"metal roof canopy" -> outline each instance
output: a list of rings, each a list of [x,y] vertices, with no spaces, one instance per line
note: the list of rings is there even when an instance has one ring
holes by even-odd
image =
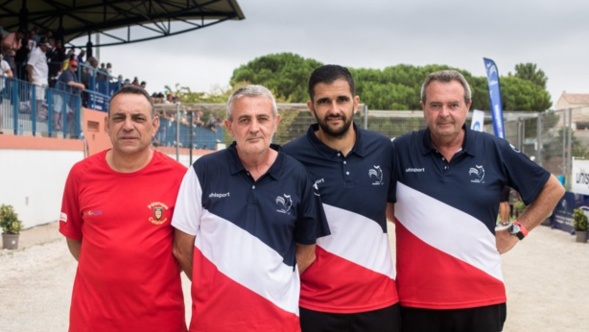
[[[29,30],[33,27],[52,31],[56,38],[70,44],[78,38],[86,36],[91,47],[112,46],[156,39],[192,31],[229,20],[241,20],[245,18],[236,0],[165,0],[159,1],[149,0],[145,1],[121,0],[68,0],[64,1],[36,0],[0,0],[0,15],[4,29],[14,32],[18,29]],[[101,43],[92,45],[91,38],[92,34],[99,34]],[[71,46],[79,47],[88,45],[75,45]]]

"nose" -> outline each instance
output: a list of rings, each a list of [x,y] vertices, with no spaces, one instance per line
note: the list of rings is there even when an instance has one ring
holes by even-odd
[[[250,124],[250,132],[256,133],[255,132],[259,131],[260,124],[257,119],[253,119]]]
[[[130,116],[127,116],[124,121],[123,124],[123,129],[128,131],[133,129],[133,124],[132,120]]]
[[[447,117],[450,113],[450,108],[448,106],[444,105],[441,108],[441,110],[439,114],[442,117]]]

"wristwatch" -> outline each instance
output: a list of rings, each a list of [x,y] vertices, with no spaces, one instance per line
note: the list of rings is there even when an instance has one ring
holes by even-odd
[[[518,221],[515,221],[509,226],[508,231],[510,234],[515,235],[517,236],[519,240],[523,239],[527,236],[528,232],[526,228]]]

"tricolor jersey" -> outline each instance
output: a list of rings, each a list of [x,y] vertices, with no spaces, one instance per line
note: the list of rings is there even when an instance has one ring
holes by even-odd
[[[550,174],[504,140],[485,133],[476,132],[464,127],[465,137],[462,149],[456,153],[449,162],[432,146],[429,129],[409,133],[394,140],[395,156],[395,168],[398,178],[395,209],[397,250],[397,285],[402,306],[433,309],[450,309],[471,308],[507,302],[501,267],[501,258],[496,246],[494,230],[503,186],[508,185],[519,192],[524,202],[528,204],[536,198],[549,178]]]
[[[234,143],[227,149],[199,158],[185,175],[179,194],[172,226],[195,237],[192,278],[192,297],[193,301],[190,331],[299,331],[298,301],[300,290],[300,284],[295,257],[295,243],[310,245],[315,243],[317,237],[328,234],[328,227],[318,194],[313,188],[313,184],[303,166],[292,158],[281,152],[266,174],[255,181],[241,163]]]
[[[172,254],[173,232],[171,221],[177,194],[186,167],[158,151],[154,151],[152,159],[147,166],[138,171],[130,173],[119,173],[112,170],[106,162],[106,150],[80,161],[73,166],[68,176],[64,192],[59,227],[60,232],[68,238],[81,241],[81,249],[74,283],[70,313],[70,331],[167,331],[174,332],[186,330],[185,313],[179,266]]]
[[[304,164],[319,190],[332,235],[317,239],[317,259],[301,276],[302,284],[300,306],[310,310],[334,313],[360,313],[384,308],[399,302],[395,284],[395,274],[387,232],[386,217],[386,204],[394,199],[394,182],[392,182],[392,145],[389,139],[381,135],[358,128],[354,125],[357,136],[355,145],[350,153],[346,156],[322,143],[316,136],[317,125],[312,125],[305,136],[299,137],[283,147],[285,151]]]

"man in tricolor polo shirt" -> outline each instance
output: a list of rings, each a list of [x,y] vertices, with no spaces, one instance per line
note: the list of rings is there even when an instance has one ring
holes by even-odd
[[[309,79],[308,87],[310,98],[307,104],[317,123],[310,126],[307,134],[285,145],[284,150],[304,164],[319,189],[332,235],[319,238],[317,242],[317,260],[301,277],[302,282],[300,306],[301,310],[301,324],[303,332],[335,331],[362,332],[399,331],[399,303],[394,279],[395,274],[387,232],[386,207],[394,198],[394,185],[392,165],[392,145],[389,138],[357,127],[353,122],[353,117],[358,109],[359,97],[355,95],[355,85],[351,73],[344,67],[336,65],[325,65],[314,70]]]
[[[298,303],[300,288],[299,273],[303,273],[315,259],[315,238],[329,234],[319,195],[303,165],[281,151],[271,142],[280,120],[274,98],[269,90],[259,85],[249,85],[236,90],[228,100],[225,125],[235,140],[228,148],[199,158],[185,175],[179,193],[172,225],[176,228],[174,253],[192,283],[192,316],[189,331],[232,331],[300,331]]]
[[[506,296],[501,267],[501,254],[510,250],[549,215],[564,193],[564,189],[557,179],[503,139],[484,133],[471,130],[464,125],[471,103],[471,90],[463,75],[454,70],[445,70],[428,75],[421,88],[421,103],[428,128],[394,139],[395,170],[398,178],[393,218],[396,222],[397,256],[397,283],[401,305],[401,319],[403,331],[422,332],[452,331],[457,332],[502,332],[506,314]],[[516,223],[503,229],[495,229],[501,192],[506,184],[520,193],[523,200],[529,207]]]

